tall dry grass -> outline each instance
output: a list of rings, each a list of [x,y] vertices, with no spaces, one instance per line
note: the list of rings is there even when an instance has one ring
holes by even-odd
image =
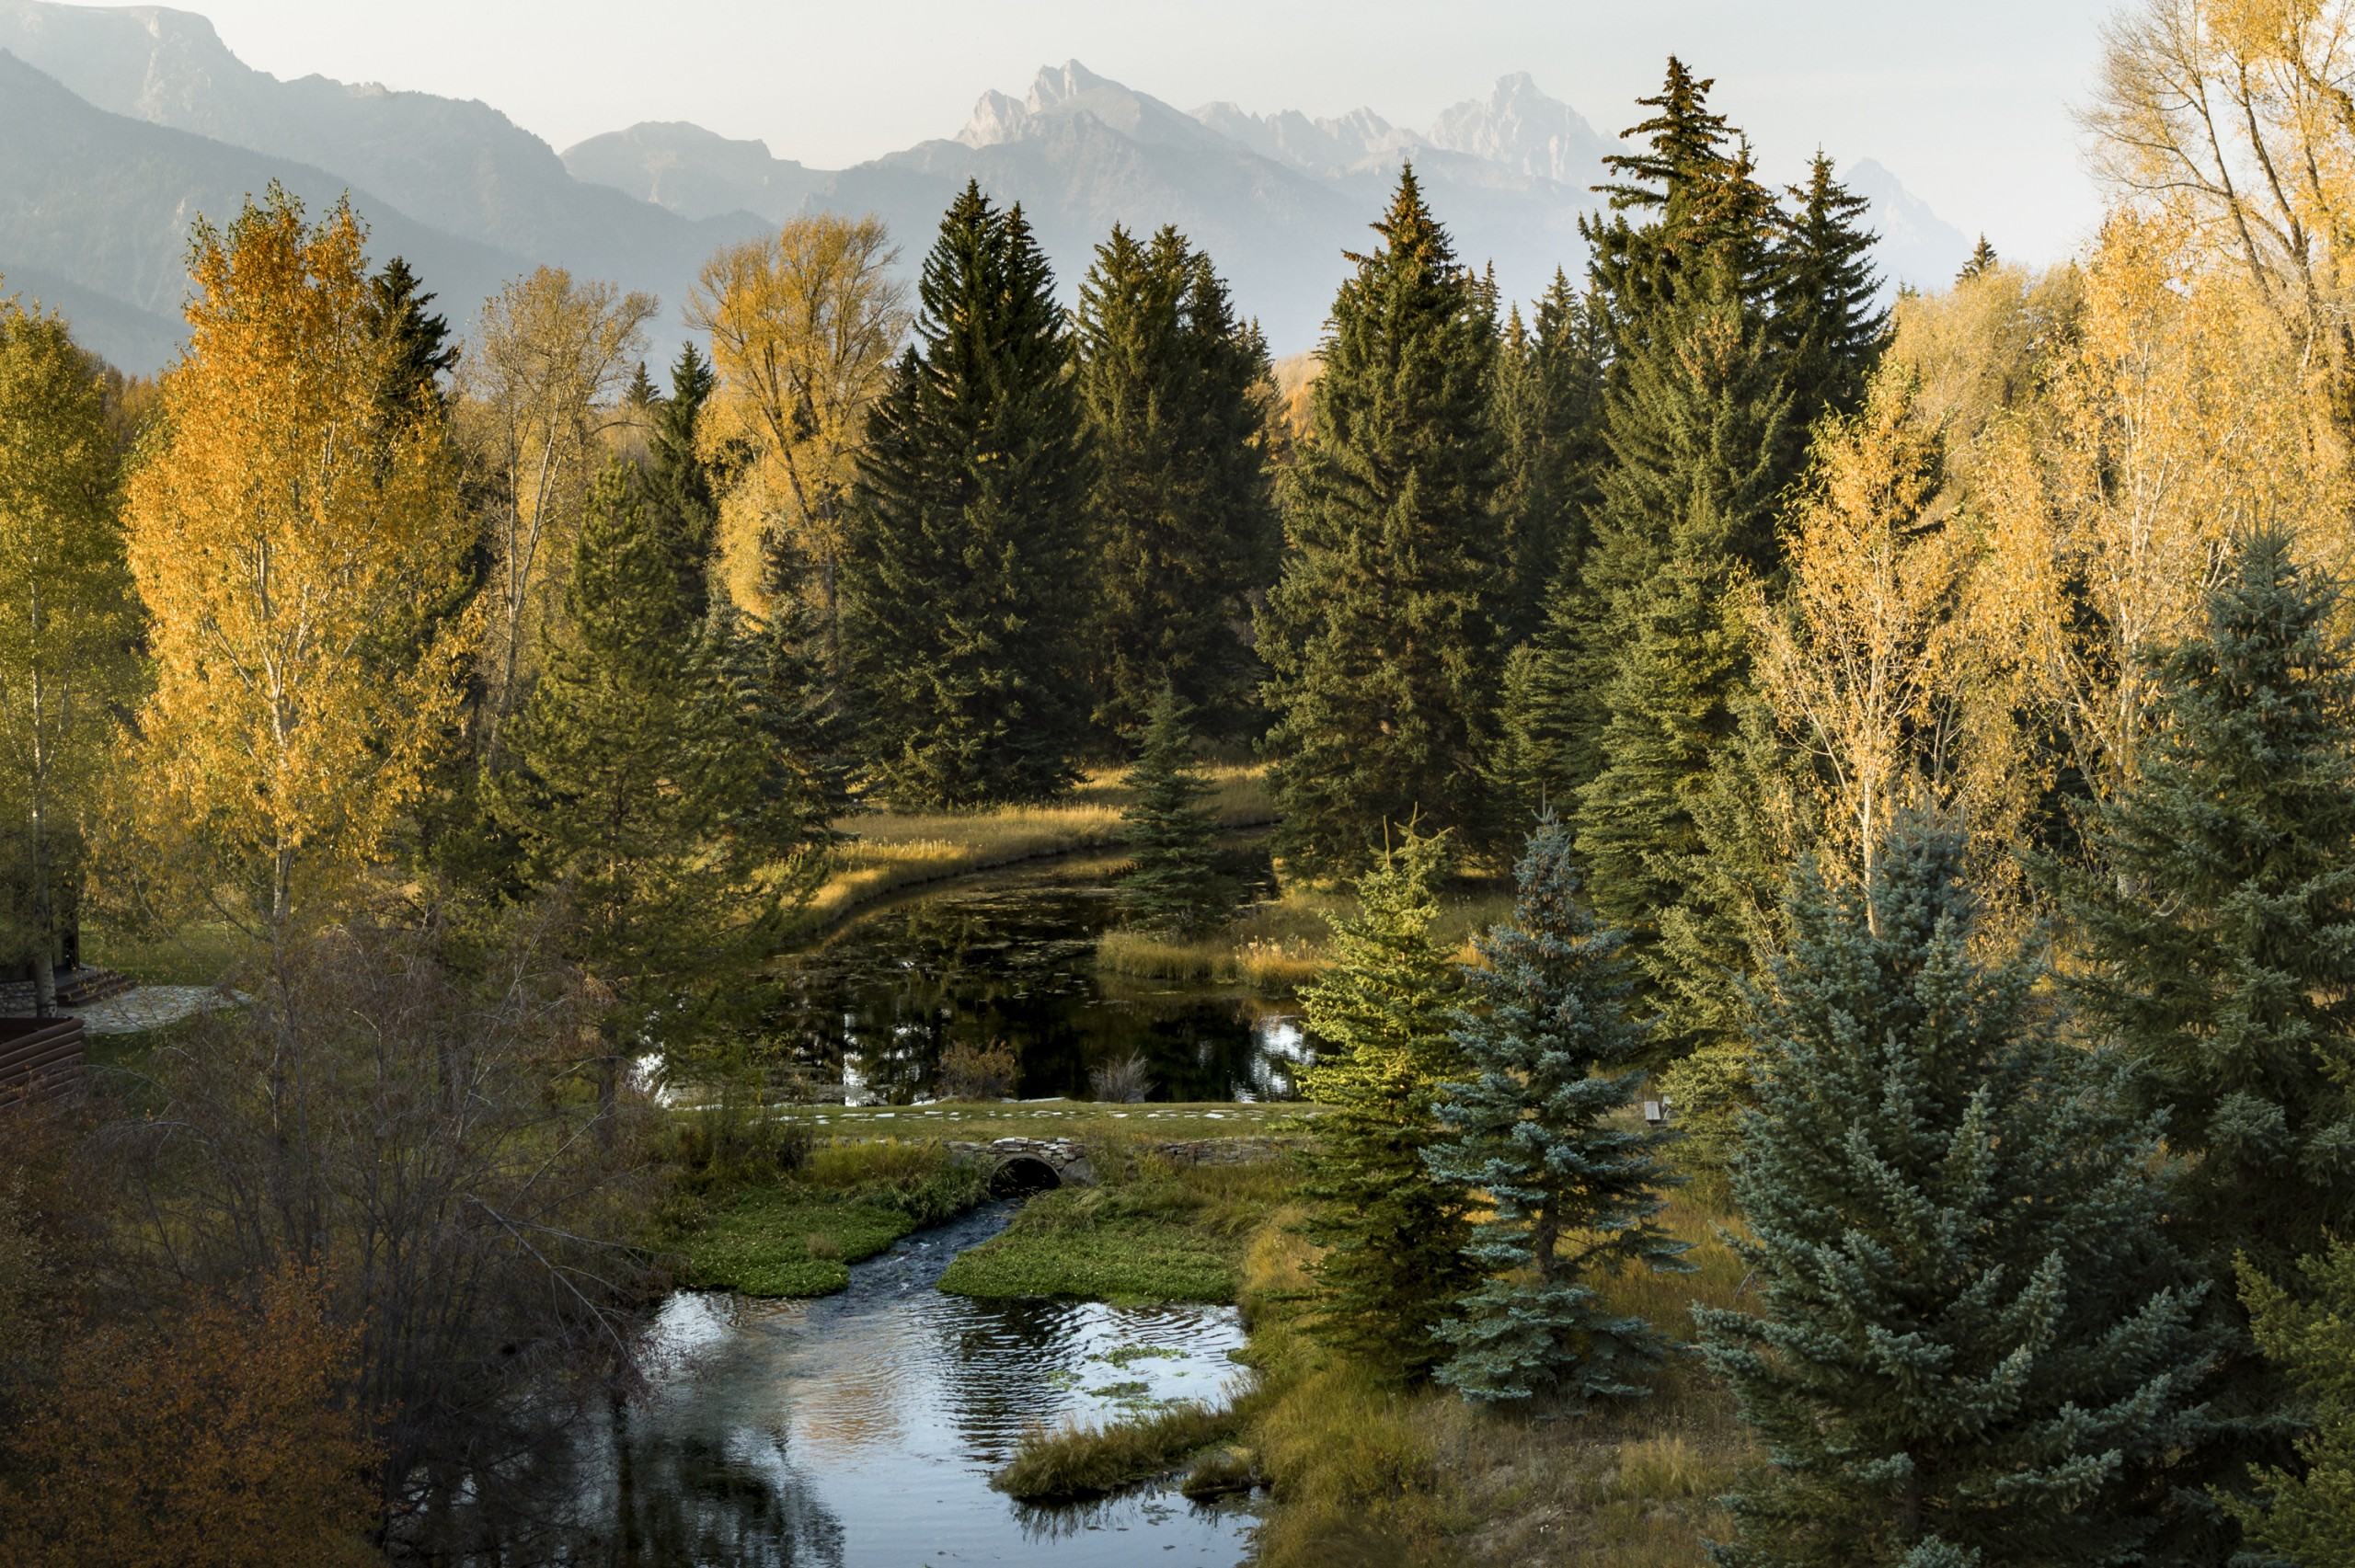
[[[1134,798],[1120,771],[1090,773],[1065,798],[1048,804],[942,812],[865,812],[837,820],[835,829],[850,837],[835,853],[833,868],[804,912],[804,931],[821,931],[862,906],[913,887],[1047,856],[1118,847],[1121,840],[1121,810]],[[1236,829],[1264,824],[1274,818],[1262,764],[1220,764],[1203,769],[1212,788],[1207,802],[1223,828]]]

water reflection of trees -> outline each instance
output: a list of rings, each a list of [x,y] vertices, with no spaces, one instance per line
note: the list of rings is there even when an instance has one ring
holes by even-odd
[[[1292,1090],[1287,1064],[1266,1062],[1255,1036],[1250,1000],[1200,986],[1097,977],[1093,965],[1093,938],[1117,919],[1117,904],[1101,889],[1044,882],[924,897],[858,920],[825,946],[781,969],[773,983],[770,1026],[794,1044],[810,1070],[830,1080],[849,1073],[877,1098],[900,1103],[930,1095],[940,1054],[953,1042],[1012,1044],[1017,1056],[1019,1095],[1085,1094],[1091,1070],[1134,1052],[1145,1058],[1160,1098],[1285,1097]]]
[[[700,1568],[714,1563],[737,1568],[838,1568],[844,1557],[844,1528],[789,1459],[786,1432],[732,1432],[728,1442],[624,1415],[613,1427],[613,1490],[610,1536],[601,1560],[611,1568]]]

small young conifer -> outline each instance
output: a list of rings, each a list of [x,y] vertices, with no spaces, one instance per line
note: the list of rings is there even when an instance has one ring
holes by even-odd
[[[1696,1309],[1707,1354],[1770,1456],[1730,1499],[1739,1535],[1719,1555],[1730,1568],[1959,1568],[1974,1563],[2108,1564],[2173,1560],[2151,1550],[2181,1505],[2169,1469],[2208,1429],[2200,1394],[2220,1342],[2198,1310],[2208,1286],[2165,1236],[2169,1195],[2156,1124],[2121,1107],[2122,1060],[2059,1038],[2033,962],[1973,954],[1974,899],[1960,883],[1961,836],[1942,829],[1906,824],[1888,840],[1869,887],[1835,893],[1804,872],[1792,902],[1789,954],[1772,965],[1753,1067],[1757,1097],[1735,1178],[1760,1310]]]
[[[1233,908],[1232,887],[1216,870],[1211,852],[1216,819],[1201,801],[1208,786],[1197,770],[1187,707],[1171,685],[1164,685],[1150,708],[1139,755],[1127,778],[1137,797],[1121,814],[1132,864],[1120,881],[1120,897],[1132,921],[1141,925],[1182,933],[1202,932],[1222,922]]]
[[[1451,1034],[1452,965],[1430,930],[1438,912],[1432,887],[1444,854],[1444,838],[1409,832],[1355,883],[1361,913],[1334,917],[1331,956],[1316,981],[1301,991],[1306,1023],[1319,1059],[1300,1076],[1306,1097],[1329,1108],[1318,1118],[1303,1191],[1313,1206],[1305,1234],[1325,1250],[1312,1267],[1322,1297],[1315,1331],[1329,1344],[1400,1379],[1419,1379],[1448,1354],[1437,1327],[1480,1276],[1463,1250],[1470,1234],[1468,1195],[1433,1178],[1423,1155],[1442,1136],[1432,1110],[1442,1083],[1461,1075],[1463,1057]]]
[[[1549,815],[1531,837],[1516,870],[1518,896],[1511,921],[1491,928],[1476,944],[1483,963],[1463,969],[1473,1009],[1459,1015],[1453,1036],[1475,1077],[1443,1084],[1435,1113],[1449,1135],[1426,1153],[1430,1170],[1442,1184],[1486,1192],[1496,1208],[1475,1228],[1467,1253],[1491,1276],[1439,1330],[1455,1352],[1435,1377],[1476,1400],[1521,1399],[1558,1389],[1585,1398],[1642,1395],[1639,1376],[1664,1355],[1664,1340],[1648,1322],[1604,1310],[1586,1277],[1631,1266],[1679,1268],[1686,1247],[1653,1223],[1674,1178],[1660,1157],[1672,1132],[1623,1122],[1645,1079],[1633,1066],[1644,1035],[1625,1012],[1635,980],[1621,952],[1626,933],[1603,926],[1580,900],[1570,834]]]
[[[2268,1466],[2258,1476],[2262,1497],[2229,1503],[2249,1543],[2301,1568],[2340,1568],[2355,1560],[2355,1244],[2333,1239],[2325,1253],[2302,1260],[2295,1294],[2245,1263],[2240,1267],[2241,1292],[2258,1345],[2294,1387],[2311,1428],[2297,1447],[2302,1464],[2292,1470]]]

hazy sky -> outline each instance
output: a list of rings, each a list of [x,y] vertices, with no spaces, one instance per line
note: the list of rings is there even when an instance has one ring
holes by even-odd
[[[2019,259],[2051,261],[2083,241],[2097,210],[2070,109],[2086,97],[2110,0],[1199,0],[1180,6],[1122,0],[409,0],[396,6],[334,0],[179,0],[210,17],[243,60],[284,77],[313,73],[488,101],[558,147],[643,120],[689,120],[817,166],[841,166],[958,129],[984,88],[1022,94],[1039,66],[1069,59],[1186,109],[1225,98],[1256,111],[1292,108],[1325,116],[1362,106],[1419,131],[1448,103],[1484,94],[1499,74],[1525,70],[1608,135],[1633,122],[1632,98],[1656,88],[1670,52],[1718,82],[1714,101],[1752,137],[1768,174],[1786,178],[1819,143],[1840,161],[1877,157],[1944,217]]]

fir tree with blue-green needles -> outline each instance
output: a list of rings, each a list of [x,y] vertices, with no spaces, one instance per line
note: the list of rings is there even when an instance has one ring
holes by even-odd
[[[1448,1352],[1435,1331],[1479,1275],[1462,1250],[1469,1238],[1469,1194],[1432,1177],[1423,1155],[1442,1136],[1432,1110],[1442,1083],[1460,1074],[1464,1060],[1450,1031],[1454,967],[1430,931],[1438,912],[1432,887],[1442,864],[1444,840],[1409,832],[1355,883],[1361,912],[1334,918],[1331,953],[1317,979],[1300,992],[1308,1033],[1316,1045],[1317,1064],[1300,1074],[1304,1094],[1329,1108],[1317,1117],[1315,1142],[1303,1157],[1311,1211],[1304,1233],[1324,1251],[1311,1266],[1320,1298],[1313,1326],[1321,1339],[1391,1376],[1408,1380],[1425,1376]]]
[[[1137,797],[1121,814],[1132,863],[1120,883],[1120,897],[1132,920],[1141,925],[1182,933],[1198,933],[1221,923],[1233,910],[1232,886],[1218,873],[1212,854],[1216,818],[1201,802],[1208,786],[1197,770],[1186,705],[1172,685],[1164,684],[1149,709],[1139,755],[1127,778]]]
[[[1633,1067],[1644,1033],[1626,1013],[1635,978],[1621,952],[1626,933],[1602,925],[1580,901],[1570,833],[1549,816],[1531,837],[1516,870],[1518,896],[1511,921],[1493,928],[1476,943],[1482,962],[1463,971],[1473,1009],[1461,1015],[1453,1037],[1476,1077],[1443,1085],[1435,1113],[1450,1135],[1425,1155],[1440,1182],[1485,1191],[1496,1207],[1475,1230],[1466,1253],[1491,1276],[1439,1331],[1455,1351],[1435,1378],[1478,1400],[1521,1399],[1557,1390],[1585,1398],[1642,1395],[1641,1375],[1665,1355],[1665,1341],[1649,1322],[1605,1310],[1587,1278],[1633,1266],[1680,1269],[1686,1247],[1653,1222],[1676,1178],[1660,1158],[1671,1132],[1617,1122],[1639,1092],[1645,1074]]]
[[[1754,1064],[1756,1097],[1734,1184],[1750,1235],[1737,1246],[1758,1285],[1759,1310],[1695,1309],[1706,1349],[1769,1456],[1729,1499],[1738,1535],[1717,1556],[1728,1568],[1963,1568],[1971,1564],[2123,1564],[2177,1561],[2166,1538],[2186,1505],[2174,1467],[2209,1435],[2201,1391],[2222,1342],[2200,1310],[2208,1285],[2166,1236],[2170,1173],[2159,1157],[2159,1124],[2124,1108],[2121,1059],[2060,1038],[2034,962],[1973,954],[1974,898],[1960,882],[1961,836],[1916,824],[1890,835],[1868,888],[1834,892],[1806,872],[1792,904],[1790,950],[1771,966]]]

